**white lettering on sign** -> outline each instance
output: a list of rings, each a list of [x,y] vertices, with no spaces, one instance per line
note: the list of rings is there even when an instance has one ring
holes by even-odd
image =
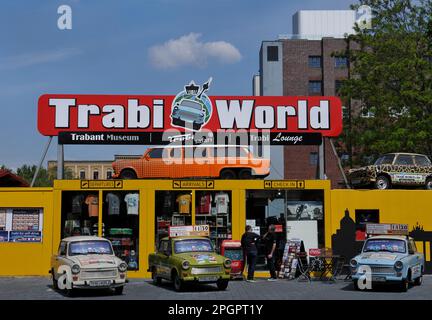
[[[110,114],[104,116],[102,120],[104,128],[123,128],[124,126],[124,116],[123,118],[124,111],[124,107],[120,105],[107,105],[103,107],[103,111],[104,113],[108,113]]]
[[[216,100],[216,106],[220,121],[221,129],[231,129],[235,128],[242,129],[246,129],[250,127],[254,102],[253,100],[243,100],[241,106],[239,100],[233,100],[229,101],[229,105],[227,100]]]
[[[217,117],[220,123],[220,129],[227,130],[245,130],[253,127],[259,130],[270,129],[293,130],[330,130],[330,102],[326,100],[320,100],[318,105],[309,105],[309,100],[299,100],[296,105],[287,106],[255,105],[255,100],[237,100],[217,99],[215,103]],[[92,121],[93,116],[100,116],[104,128],[129,129],[145,129],[151,126],[156,129],[164,129],[164,111],[165,103],[164,99],[153,99],[153,106],[141,105],[139,100],[134,98],[128,99],[126,104],[108,104],[104,105],[92,104],[77,104],[76,99],[64,98],[49,98],[49,106],[55,108],[55,128],[70,128],[72,123],[77,123],[78,128],[87,129],[95,125],[96,118]],[[75,112],[70,112],[71,108],[77,108]],[[77,119],[71,119],[72,115],[77,115]]]
[[[139,105],[137,99],[128,99],[127,114],[127,126],[125,115],[125,106],[121,105],[106,105],[102,107],[102,112],[107,114],[102,117],[102,123],[105,128],[146,128],[150,126],[151,120],[154,128],[163,128],[163,116],[164,100],[158,99],[154,99],[153,112],[153,119],[149,107],[145,105]],[[90,117],[93,115],[99,115],[101,112],[99,105],[89,104],[80,104],[76,105],[76,99],[56,98],[51,98],[48,105],[55,108],[55,128],[69,128],[71,120],[70,107],[78,108],[78,128],[89,128]]]
[[[50,107],[54,107],[56,108],[55,117],[55,127],[58,128],[68,128],[69,126],[69,108],[71,107],[75,107],[76,101],[76,99],[57,99],[51,98],[53,99],[49,99],[49,105]]]

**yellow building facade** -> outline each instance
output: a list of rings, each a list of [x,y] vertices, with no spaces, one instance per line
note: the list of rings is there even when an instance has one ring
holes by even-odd
[[[224,240],[240,240],[246,224],[253,224],[257,231],[263,233],[269,224],[281,224],[284,234],[297,226],[296,220],[308,220],[308,225],[313,226],[313,232],[304,229],[312,239],[313,246],[330,247],[335,251],[349,254],[361,245],[362,228],[366,222],[393,223],[403,223],[408,225],[418,244],[419,249],[425,253],[428,269],[430,273],[430,235],[432,231],[432,215],[429,208],[430,191],[410,190],[363,191],[330,189],[330,181],[308,180],[304,181],[288,180],[275,181],[263,180],[134,180],[57,180],[52,188],[4,188],[0,190],[0,253],[1,261],[0,276],[47,275],[50,268],[50,258],[56,251],[61,238],[77,234],[92,234],[110,238],[117,254],[126,260],[132,268],[128,273],[129,277],[149,277],[147,261],[148,254],[154,252],[158,240],[167,235],[167,228],[172,225],[193,224],[208,224],[212,228],[211,236],[218,248]],[[257,276],[266,275],[265,269],[257,267]]]

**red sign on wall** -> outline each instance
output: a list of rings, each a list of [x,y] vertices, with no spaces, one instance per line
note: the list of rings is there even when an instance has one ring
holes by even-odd
[[[272,97],[268,96],[217,96],[207,97],[204,93],[200,96],[191,93],[186,90],[176,96],[158,95],[91,95],[47,94],[40,97],[38,103],[38,129],[41,134],[48,136],[57,136],[61,132],[111,132],[115,133],[142,132],[163,132],[167,130],[176,130],[180,132],[191,132],[227,130],[239,130],[250,131],[255,129],[273,132],[306,133],[318,133],[324,136],[334,137],[339,135],[342,130],[342,107],[340,99],[336,97],[313,96],[309,97],[289,96]]]

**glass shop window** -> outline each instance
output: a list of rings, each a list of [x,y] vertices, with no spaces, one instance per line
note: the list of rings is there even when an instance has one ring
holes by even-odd
[[[177,226],[192,225],[192,208],[191,204],[192,200],[192,191],[188,190],[184,190],[180,191],[155,191],[155,198],[155,244],[159,244],[160,240],[169,235],[169,226]]]
[[[139,270],[139,214],[140,208],[138,191],[105,191],[103,194],[103,206],[102,219],[106,232],[106,236],[112,243],[115,254],[128,264],[128,270]]]
[[[305,246],[306,252],[310,249],[324,247],[324,191],[318,190],[248,190],[246,194],[246,225],[250,225],[253,231],[263,238],[267,232],[270,225],[275,225],[276,249],[276,265],[278,271],[282,263],[285,246],[288,240],[297,238],[302,240]],[[256,270],[267,270],[266,261],[265,243],[262,238],[258,245],[258,252]]]
[[[232,239],[232,222],[231,199],[231,191],[197,191],[195,198],[195,221],[196,225],[210,225],[210,237],[217,252],[220,252],[220,247],[223,241],[228,239]]]
[[[366,224],[369,223],[379,223],[379,209],[356,209],[355,212],[356,234],[356,241],[364,241],[366,238]]]
[[[62,194],[61,217],[61,226],[62,224],[61,235],[62,238],[73,236],[85,236],[89,235],[98,236],[99,200],[98,191],[64,191]]]

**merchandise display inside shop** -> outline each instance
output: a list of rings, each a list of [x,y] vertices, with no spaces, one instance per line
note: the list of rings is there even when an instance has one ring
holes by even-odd
[[[195,212],[196,216],[195,217],[196,225],[209,225],[210,229],[210,237],[217,251],[220,252],[220,247],[223,241],[228,239],[232,239],[232,224],[231,201],[231,191],[211,191],[213,192],[204,191],[206,192],[196,191],[195,202],[196,207]]]
[[[126,262],[129,270],[137,270],[139,267],[138,263],[139,243],[139,191],[104,191],[102,194],[103,199],[99,199],[99,193],[90,191],[81,192],[73,191],[64,191],[62,197],[62,238],[80,235],[98,235],[99,201],[102,201],[102,236],[111,240],[115,254]]]
[[[155,198],[156,203],[155,208],[156,228],[155,235],[156,245],[164,237],[168,236],[170,226],[181,226],[192,225],[192,192],[195,192],[195,225],[209,225],[210,229],[210,237],[217,251],[220,251],[220,245],[224,239],[232,239],[231,191],[199,191],[183,190],[181,191],[156,191]]]
[[[281,265],[284,251],[287,240],[298,239],[302,241],[307,251],[308,249],[324,247],[324,192],[321,190],[247,190],[246,195],[246,225],[252,226],[252,231],[262,237],[266,234],[270,225],[274,225],[276,242],[275,258],[277,267]],[[266,270],[266,250],[264,241],[260,241],[257,245],[258,249],[258,253],[256,265],[256,270]]]

